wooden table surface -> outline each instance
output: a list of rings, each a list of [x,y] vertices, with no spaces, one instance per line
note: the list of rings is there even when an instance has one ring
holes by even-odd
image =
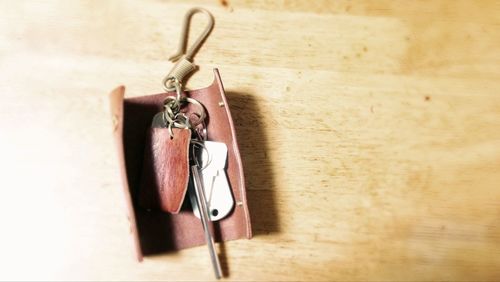
[[[134,260],[132,240],[129,234],[112,135],[107,93],[118,84],[126,84],[128,97],[161,92],[160,81],[173,65],[166,59],[177,47],[184,12],[195,5],[209,9],[217,19],[215,29],[194,60],[201,68],[188,82],[189,89],[204,87],[212,81],[212,67],[220,69],[237,129],[245,171],[254,238],[225,243],[221,252],[227,280],[500,280],[500,1],[487,1],[208,1],[0,1],[0,132],[1,185],[0,279],[141,280],[205,280],[214,278],[205,246],[147,258],[141,265]],[[203,17],[195,17],[193,37],[203,26]]]

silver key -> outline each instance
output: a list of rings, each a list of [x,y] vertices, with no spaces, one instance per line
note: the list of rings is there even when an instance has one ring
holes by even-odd
[[[209,213],[209,221],[217,221],[222,219],[230,213],[234,205],[234,201],[225,170],[227,161],[228,150],[226,144],[221,142],[207,141],[203,141],[203,150],[201,150],[201,156],[200,165],[202,168],[199,172],[204,187],[205,197],[207,200],[207,206]],[[196,216],[201,219],[197,202],[196,195],[192,189],[189,189],[189,195],[195,217]]]
[[[218,256],[216,252],[213,238],[210,232],[209,225],[209,220],[207,204],[203,185],[198,169],[197,165],[191,166],[191,170],[193,178],[193,184],[196,196],[198,206],[200,207],[201,215],[201,219],[204,231],[205,238],[208,247],[211,260],[213,266],[216,279],[220,279],[222,276],[222,272]]]

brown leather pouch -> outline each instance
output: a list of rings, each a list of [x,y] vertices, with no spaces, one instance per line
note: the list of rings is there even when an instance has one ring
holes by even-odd
[[[154,195],[149,197],[142,195],[139,202],[139,193],[141,182],[155,181],[162,177],[151,173],[143,173],[145,160],[145,149],[152,119],[155,114],[161,111],[165,97],[175,93],[166,93],[124,99],[125,87],[121,86],[111,92],[110,99],[114,125],[114,134],[118,151],[122,183],[124,190],[131,230],[135,242],[137,258],[142,261],[143,255],[153,254],[205,244],[201,222],[193,213],[191,209],[185,205],[175,214],[167,213],[159,209],[148,210],[140,206],[140,202],[156,201]],[[243,170],[238,147],[233,123],[218,70],[214,69],[215,78],[213,84],[203,89],[194,90],[184,93],[189,97],[196,99],[204,105],[208,115],[206,121],[208,140],[224,142],[228,147],[227,175],[234,199],[236,204],[232,212],[222,220],[212,223],[216,241],[224,241],[245,238],[250,239],[252,235],[245,189]]]

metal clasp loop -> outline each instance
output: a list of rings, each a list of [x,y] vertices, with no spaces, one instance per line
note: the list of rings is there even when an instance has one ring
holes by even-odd
[[[191,8],[186,14],[184,20],[178,49],[176,53],[169,58],[170,61],[174,62],[178,61],[174,67],[162,81],[163,88],[167,91],[172,91],[176,90],[176,84],[182,83],[185,77],[198,68],[192,61],[194,55],[208,36],[213,28],[214,24],[214,20],[210,12],[202,8]],[[185,53],[187,43],[189,35],[189,29],[191,18],[195,13],[202,13],[206,15],[208,20],[207,26],[187,52]]]
[[[192,61],[194,55],[201,45],[206,39],[212,30],[214,25],[214,21],[213,17],[211,13],[205,9],[201,8],[191,8],[186,14],[184,19],[183,26],[180,38],[179,45],[177,52],[168,58],[170,61],[175,62],[179,60],[183,56],[186,49],[186,44],[189,36],[189,32],[190,22],[193,15],[197,13],[201,13],[205,14],[208,20],[207,26],[194,43],[185,54],[185,58],[189,61]]]

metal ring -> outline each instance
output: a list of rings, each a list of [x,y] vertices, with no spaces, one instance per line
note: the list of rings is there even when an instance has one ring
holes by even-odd
[[[168,125],[171,126],[173,125],[175,128],[188,129],[189,129],[191,125],[190,126],[189,119],[183,114],[185,113],[179,113],[175,115],[173,119],[172,118],[170,115],[165,112],[164,111],[163,115],[166,120]],[[184,121],[183,122],[180,118],[179,120],[179,114],[180,114],[184,117]]]
[[[167,96],[164,101],[163,104],[164,104],[164,108],[168,108],[172,109],[173,112],[179,112],[180,108],[180,101],[175,97],[171,96]]]
[[[197,136],[197,139],[202,141],[206,141],[207,139],[207,130],[206,126],[205,121],[200,121],[202,122],[193,128]],[[201,128],[200,126],[201,124]]]
[[[169,108],[167,108],[163,113],[163,119],[166,124],[172,124],[174,121],[171,116],[169,112],[168,113]]]
[[[176,111],[180,111],[184,103],[190,103],[198,107],[199,111],[191,114],[194,114],[198,116],[198,120],[190,124],[193,128],[204,121],[206,114],[204,107],[199,101],[193,98],[187,97],[183,97],[179,100],[172,96],[167,96],[164,102],[165,112],[164,116],[169,123],[175,122],[176,115],[177,115]],[[170,101],[175,101],[179,104],[178,109],[174,111],[172,106],[177,106],[176,104],[169,106]]]
[[[191,127],[190,121],[189,118],[184,114],[186,113],[178,113],[175,115],[174,126],[176,126],[177,128],[190,129]],[[180,118],[181,116],[183,119],[183,120]]]
[[[184,123],[177,122],[178,120],[178,116],[176,118],[173,122],[169,122],[167,127],[171,139],[175,138],[174,137],[173,128],[185,129],[189,129],[190,125],[189,123],[189,119],[182,113],[182,116],[185,118]],[[181,114],[180,112],[178,115],[180,114]]]
[[[171,124],[176,128],[188,128],[188,129],[192,128],[192,125],[190,120],[186,113],[182,112],[178,112],[174,114],[174,113],[171,108],[167,105],[166,107],[165,105],[165,110],[163,113],[163,117],[165,121],[166,119],[166,123]]]
[[[193,113],[199,115],[199,118],[197,122],[193,123],[191,123],[191,126],[194,127],[198,125],[202,122],[203,122],[206,117],[206,113],[203,105],[197,100],[192,98],[187,97],[185,98],[187,102],[192,104],[198,107],[199,109],[199,113]]]
[[[168,92],[176,91],[177,97],[179,99],[180,99],[182,92],[182,85],[180,81],[175,77],[171,76],[167,76],[162,80],[163,89]]]
[[[180,106],[179,104],[176,110],[171,109],[173,105],[168,105],[171,103],[175,103],[176,101],[177,100],[173,100],[168,103],[165,103],[164,105],[164,109],[163,116],[165,120],[169,123],[173,123],[175,118],[175,113],[173,112],[178,112],[180,108]],[[177,103],[178,105],[178,102]]]

